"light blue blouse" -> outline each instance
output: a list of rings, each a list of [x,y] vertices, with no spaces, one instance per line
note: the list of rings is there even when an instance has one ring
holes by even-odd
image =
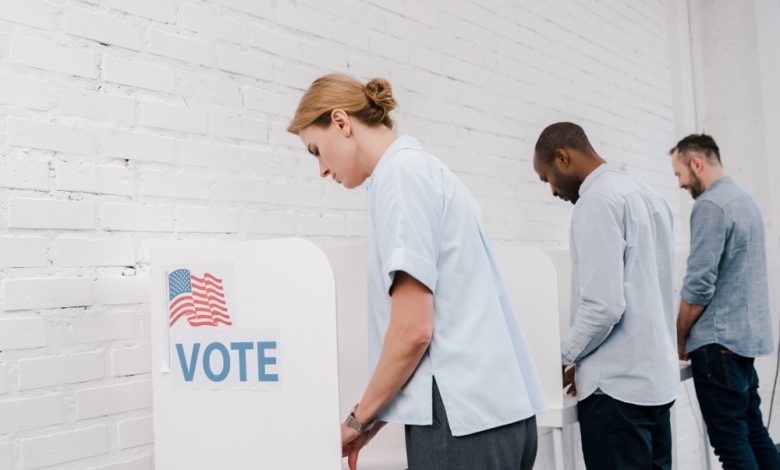
[[[408,136],[400,136],[385,151],[368,182],[370,223],[370,254],[368,278],[369,306],[369,362],[372,375],[376,366],[390,319],[391,307],[389,292],[395,272],[404,271],[432,290],[434,305],[434,330],[430,346],[412,377],[396,396],[377,416],[384,421],[416,425],[432,425],[432,380],[435,376],[447,413],[453,435],[462,436],[526,419],[545,409],[542,386],[500,275],[481,219],[479,206],[471,194],[455,175],[440,161],[424,151],[418,141]]]

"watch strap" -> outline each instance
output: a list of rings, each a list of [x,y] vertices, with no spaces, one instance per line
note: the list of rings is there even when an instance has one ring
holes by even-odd
[[[356,404],[351,411],[348,416],[345,422],[349,427],[358,431],[362,433],[366,433],[370,431],[374,426],[377,420],[372,420],[371,422],[364,424],[360,423],[356,418],[354,413],[359,405],[360,404]]]

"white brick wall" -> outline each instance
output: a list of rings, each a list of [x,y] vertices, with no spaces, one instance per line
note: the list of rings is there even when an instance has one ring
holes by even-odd
[[[20,189],[27,189],[43,191],[48,189],[49,185],[49,164],[44,161],[33,161],[9,158],[0,163],[0,187]]]
[[[172,206],[148,205],[132,203],[107,203],[101,204],[99,217],[101,228],[111,231],[121,230],[136,231],[169,231],[173,229]]]
[[[104,44],[115,45],[135,50],[142,50],[141,28],[131,23],[117,19],[111,15],[97,14],[74,8],[66,8],[63,19],[63,27],[64,31],[73,35],[96,40]]]
[[[12,452],[13,450],[11,444],[5,443],[7,444],[0,444],[0,468],[13,468],[13,456]]]
[[[97,152],[98,135],[96,131],[74,126],[51,124],[39,121],[8,117],[8,140],[10,145],[23,148],[28,147],[63,152],[73,154],[93,155]]]
[[[90,78],[97,78],[97,65],[98,55],[93,52],[86,50],[63,47],[52,41],[42,40],[37,37],[23,33],[15,33],[10,40],[10,47],[11,53],[10,62],[33,68],[45,69]]]
[[[131,448],[153,443],[153,425],[151,416],[140,417],[121,421],[118,424],[118,430],[120,446],[123,449]]]
[[[176,89],[176,78],[174,69],[157,65],[128,60],[107,55],[104,55],[103,62],[103,80],[152,90],[157,90],[165,92],[174,92]]]
[[[176,3],[171,0],[108,0],[108,7],[118,10],[154,20],[165,23],[171,23],[175,22],[176,16]]]
[[[0,350],[4,351],[19,349],[39,348],[46,345],[46,325],[43,319],[36,317],[12,317],[4,316],[0,318]]]
[[[177,146],[181,144],[177,140],[146,134],[108,131],[103,140],[103,151],[105,156],[117,158],[128,159],[135,161],[141,161],[165,163],[174,163],[176,159]]]
[[[107,429],[105,425],[99,425],[60,433],[44,435],[37,437],[21,439],[22,463],[24,469],[33,469],[73,461],[107,453],[108,447]]]
[[[153,460],[151,456],[143,456],[145,457],[136,458],[119,462],[114,464],[103,465],[95,467],[91,467],[89,470],[153,470]]]
[[[62,394],[14,400],[6,400],[0,401],[0,415],[3,419],[0,423],[0,434],[60,424],[64,421],[65,406]]]
[[[212,65],[214,57],[213,49],[208,42],[183,38],[177,35],[154,29],[150,29],[148,33],[149,49],[150,53],[207,66]]]
[[[128,376],[151,372],[151,348],[147,345],[142,346],[125,347],[112,350],[111,355],[111,373],[115,376]]]
[[[92,119],[133,125],[135,121],[135,101],[131,98],[108,95],[104,93],[89,92],[73,89],[67,89],[60,91],[57,105],[61,113],[92,118]]]
[[[304,88],[319,75],[336,69],[365,79],[381,75],[392,80],[400,107],[395,115],[401,132],[413,134],[457,172],[482,203],[490,234],[497,243],[511,240],[545,246],[566,246],[570,208],[552,199],[531,169],[532,146],[539,131],[550,122],[566,119],[583,124],[601,154],[655,185],[681,214],[666,152],[675,139],[666,2],[431,1],[427,2],[231,0],[0,0],[0,306],[0,469],[52,468],[106,470],[148,470],[152,468],[150,362],[148,331],[148,241],[161,238],[257,238],[292,235],[346,241],[367,236],[366,191],[346,191],[318,178],[317,164],[284,129]],[[681,419],[681,445],[695,447],[699,440],[689,412]],[[538,468],[550,468],[551,439],[543,438]]]
[[[110,415],[128,411],[149,408],[151,404],[151,396],[150,381],[105,386],[89,389],[79,390],[76,394],[78,419],[84,419]]]
[[[87,382],[101,379],[105,374],[105,360],[103,351],[67,355],[49,356],[24,359],[19,360],[18,373],[19,377],[18,388],[23,391],[38,388],[55,386],[65,384]]]
[[[91,201],[80,201],[56,200],[49,198],[21,198],[11,197],[9,201],[8,216],[8,228],[44,229],[87,230],[95,228],[95,204]]]
[[[0,239],[0,267],[41,267],[49,265],[49,260],[47,253],[49,242],[46,238],[40,237],[16,238],[8,237],[4,237]]]
[[[0,78],[0,102],[6,104],[13,105],[24,108],[29,108],[39,110],[47,110],[55,106],[57,95],[53,88],[41,81],[26,79],[10,76],[4,76]]]
[[[104,239],[100,240],[94,239],[63,238],[52,240],[52,258],[54,265],[61,267],[96,266],[130,266],[135,264],[136,258],[135,241],[128,239]]]
[[[92,280],[84,277],[73,277],[61,278],[36,278],[2,279],[3,306],[6,311],[78,306],[85,306],[91,303],[91,294]]]
[[[0,4],[0,17],[5,20],[11,21],[46,29],[52,29],[56,27],[58,8],[43,2],[35,0],[3,0]]]
[[[0,363],[0,395],[5,394],[8,390],[8,366],[4,363]]]

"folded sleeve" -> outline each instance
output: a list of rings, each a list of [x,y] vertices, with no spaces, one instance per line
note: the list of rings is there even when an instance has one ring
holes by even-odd
[[[694,207],[691,217],[691,249],[687,263],[687,270],[680,296],[692,305],[708,305],[714,296],[719,270],[719,266],[724,249],[728,232],[728,226],[724,211],[715,204],[709,201],[703,201]]]
[[[396,271],[404,271],[426,286],[430,291],[435,293],[438,274],[437,265],[440,235],[441,193],[438,189],[440,181],[436,172],[413,162],[405,164],[405,158],[391,163],[382,176],[382,180],[377,182],[377,191],[374,208],[374,240],[377,246],[383,271],[383,276],[386,292],[390,292]]]

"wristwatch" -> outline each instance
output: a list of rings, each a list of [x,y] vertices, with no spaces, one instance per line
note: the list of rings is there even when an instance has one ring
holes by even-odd
[[[347,418],[345,422],[349,427],[358,431],[362,433],[367,433],[373,428],[376,423],[376,420],[372,420],[371,422],[365,424],[361,424],[356,418],[354,413],[360,404],[356,404],[351,411]]]

